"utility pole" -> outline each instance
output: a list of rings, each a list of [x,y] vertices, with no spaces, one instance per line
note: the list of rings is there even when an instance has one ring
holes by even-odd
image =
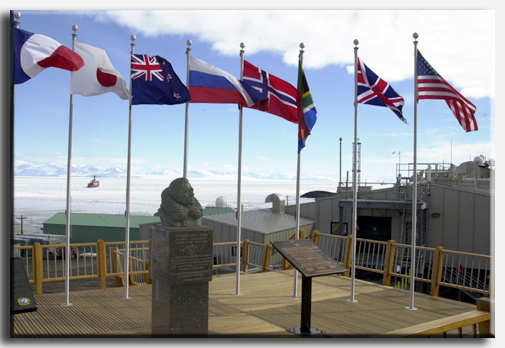
[[[28,218],[26,216],[25,218],[22,214],[21,216],[16,219],[20,219],[21,221],[21,234],[23,234],[23,220]]]

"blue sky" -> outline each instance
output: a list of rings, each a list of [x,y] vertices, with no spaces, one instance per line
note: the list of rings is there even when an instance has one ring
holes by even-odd
[[[72,25],[78,24],[77,40],[104,49],[115,68],[127,79],[129,75],[130,34],[136,34],[135,53],[159,55],[169,60],[182,81],[186,79],[186,40],[192,40],[191,54],[240,78],[240,42],[245,44],[245,59],[262,69],[296,86],[299,43],[305,43],[304,68],[316,107],[318,119],[302,153],[301,172],[339,180],[339,138],[342,137],[342,177],[352,170],[352,145],[354,134],[354,38],[360,41],[358,54],[368,67],[385,80],[405,99],[403,113],[409,124],[403,124],[390,109],[367,105],[358,105],[358,134],[361,144],[361,181],[394,181],[399,150],[402,163],[413,162],[414,90],[413,32],[419,33],[418,47],[428,62],[447,80],[477,107],[476,117],[479,131],[465,133],[444,101],[424,100],[418,104],[418,163],[460,163],[481,155],[495,159],[494,135],[495,119],[495,11],[491,10],[326,10],[322,7],[311,11],[291,10],[226,10],[104,11],[39,11],[21,10],[20,28],[51,37],[69,48],[72,44]],[[24,84],[16,86],[14,145],[15,163],[42,161],[67,164],[70,72],[49,68]],[[74,95],[72,164],[106,167],[116,165],[126,169],[128,130],[128,103],[111,92],[100,96],[86,97]],[[182,170],[185,105],[169,106],[133,106],[132,163],[133,174],[155,170]],[[233,172],[237,171],[239,114],[237,106],[229,104],[189,104],[189,170],[212,170]],[[243,109],[243,172],[296,174],[297,144],[297,126],[276,116],[255,110]]]

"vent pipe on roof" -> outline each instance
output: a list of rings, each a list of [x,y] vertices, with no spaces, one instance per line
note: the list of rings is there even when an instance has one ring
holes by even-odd
[[[281,194],[275,193],[268,195],[265,200],[265,203],[269,203],[272,202],[273,204],[272,209],[272,213],[280,214],[284,214],[285,212],[285,200],[284,198]]]

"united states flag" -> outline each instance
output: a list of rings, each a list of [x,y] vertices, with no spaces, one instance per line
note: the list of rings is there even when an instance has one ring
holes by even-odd
[[[445,100],[460,124],[466,132],[479,130],[474,116],[476,109],[476,107],[451,86],[446,80],[442,78],[424,58],[418,49],[417,54],[418,93],[420,99],[441,99]]]
[[[250,107],[251,108],[270,113],[281,117],[296,124],[298,123],[297,96],[297,89],[287,82],[258,68],[246,61],[244,61],[243,79],[242,84],[256,89],[261,95],[263,100]]]
[[[358,58],[358,70],[357,74],[358,84],[358,103],[368,104],[390,108],[397,116],[401,120],[405,123],[408,124],[402,113],[402,108],[404,104],[404,99],[385,81],[378,76],[372,71]]]

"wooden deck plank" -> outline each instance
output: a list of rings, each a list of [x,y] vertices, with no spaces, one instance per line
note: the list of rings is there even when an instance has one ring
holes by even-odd
[[[350,295],[350,279],[342,276],[313,277],[311,326],[335,336],[357,337],[378,335],[444,318],[476,310],[474,305],[415,293],[416,312],[404,309],[409,305],[409,291],[392,288],[357,280],[355,290],[357,303],[348,302]],[[130,300],[121,300],[125,293],[124,287],[70,292],[71,306],[60,306],[64,301],[64,293],[46,294],[36,297],[38,311],[17,314],[11,316],[11,337],[151,337],[151,285],[129,287]],[[214,276],[209,285],[209,333],[211,337],[301,337],[285,330],[300,326],[301,298],[293,296],[293,270],[241,275],[240,296],[235,295],[236,287],[234,274]],[[297,292],[301,296],[301,280]]]

